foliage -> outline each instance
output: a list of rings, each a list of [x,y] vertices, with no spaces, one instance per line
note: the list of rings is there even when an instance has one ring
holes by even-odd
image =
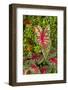
[[[24,15],[23,18],[23,44],[24,42],[23,47],[23,54],[24,60],[23,58],[23,63],[24,71],[23,69],[24,74],[36,74],[43,73],[41,74],[50,73],[57,73],[57,63],[55,63],[57,59],[57,17],[55,16],[36,16],[28,15]]]

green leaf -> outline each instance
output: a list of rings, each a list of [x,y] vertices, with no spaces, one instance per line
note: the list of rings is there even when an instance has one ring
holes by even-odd
[[[48,68],[48,73],[57,73],[57,68],[55,64],[51,64]]]
[[[42,60],[37,61],[38,65],[42,63],[44,60],[45,59],[40,59]]]
[[[54,53],[49,55],[49,58],[52,58],[57,56],[56,52]]]
[[[41,49],[39,45],[35,45],[37,46],[34,46],[34,52],[37,53],[41,52]]]

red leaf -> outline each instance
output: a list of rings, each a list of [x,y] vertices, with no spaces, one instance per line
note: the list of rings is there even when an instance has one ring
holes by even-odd
[[[54,64],[57,64],[57,58],[50,58],[49,61]]]
[[[34,64],[31,65],[31,66],[35,74],[36,73],[37,74],[39,70],[37,66]]]
[[[40,70],[42,74],[45,74],[47,72],[47,68],[46,67],[42,67]]]

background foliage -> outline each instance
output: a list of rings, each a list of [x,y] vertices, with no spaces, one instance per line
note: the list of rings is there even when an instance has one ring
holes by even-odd
[[[54,63],[55,59],[56,57],[57,59],[57,17],[55,16],[34,16],[30,15],[32,16],[28,15],[24,15],[23,18],[24,19],[23,22],[24,26],[23,24],[23,33],[24,31],[23,37],[24,35],[23,41],[24,45],[23,46],[24,53],[23,54],[24,60],[23,65],[25,74],[35,73],[34,72],[33,66],[32,68],[31,65],[35,65],[36,67],[35,66],[36,70],[38,66],[38,72],[36,73],[41,73],[40,70],[41,72],[41,68],[45,67],[47,68],[44,68],[44,72],[46,69],[46,73],[56,73],[57,71],[57,64]],[[41,48],[39,44],[38,45],[36,38],[37,40],[36,36],[33,31],[34,26],[38,26],[38,25],[42,27],[43,29],[49,25],[50,29],[50,37],[51,43],[50,52],[48,53],[48,57],[47,59],[49,60],[44,60],[44,58],[40,59],[42,60],[36,60],[38,61],[34,60],[36,61],[30,59],[30,56],[31,58],[33,53],[39,54],[37,53],[41,53]],[[50,58],[53,58],[52,62],[49,61]]]

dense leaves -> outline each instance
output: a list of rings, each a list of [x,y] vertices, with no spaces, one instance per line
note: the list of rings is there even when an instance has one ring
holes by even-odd
[[[36,16],[24,15],[23,18],[23,74],[39,74],[43,73],[41,74],[50,73],[57,73],[57,17],[55,16]]]

